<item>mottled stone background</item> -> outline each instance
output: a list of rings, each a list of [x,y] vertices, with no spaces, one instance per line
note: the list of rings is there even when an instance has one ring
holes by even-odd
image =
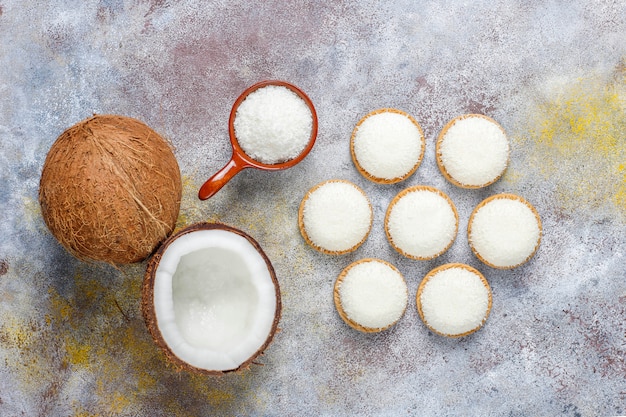
[[[626,412],[626,2],[609,0],[341,1],[66,0],[62,1],[0,0],[0,416],[204,416],[208,415],[353,416],[417,415],[460,416],[616,416]],[[185,183],[179,227],[200,221],[220,221],[248,232],[264,247],[280,279],[284,307],[280,330],[259,366],[241,374],[215,378],[176,372],[152,343],[139,313],[140,287],[146,263],[117,268],[74,260],[49,233],[41,217],[37,196],[40,173],[48,149],[63,130],[94,113],[115,113],[139,118],[173,142]],[[202,203],[195,197],[200,184],[230,159],[227,124],[231,104],[245,87],[263,79],[286,79],[305,90],[317,107],[320,125],[318,141],[311,155],[297,167],[279,173],[245,170],[213,198]],[[470,212],[484,197],[503,191],[520,194],[534,204],[542,216],[545,231],[540,249],[531,263],[511,271],[494,270],[481,264],[469,251],[465,230]],[[482,190],[459,190],[441,177],[434,159],[434,141],[441,127],[451,118],[467,112],[481,112],[498,120],[509,133],[512,148],[510,168],[497,184]],[[372,184],[360,176],[351,162],[348,142],[353,127],[364,114],[382,106],[406,110],[422,124],[427,138],[426,158],[416,174],[403,183],[387,186]],[[481,331],[457,341],[432,335],[420,321],[413,300],[419,281],[430,269],[447,262],[465,262],[481,270],[492,285],[494,302],[491,316]],[[349,179],[365,189],[373,204],[375,219],[370,237],[356,253],[337,257],[320,254],[308,248],[298,232],[296,214],[301,198],[312,185],[330,178]],[[395,264],[407,278],[411,301],[404,317],[393,329],[376,335],[363,335],[344,325],[334,309],[331,289],[337,275],[350,261],[375,256]],[[422,262],[402,258],[387,244],[382,225],[388,202],[404,187],[420,184],[435,186],[450,194],[460,213],[460,232],[452,248],[437,260]]]

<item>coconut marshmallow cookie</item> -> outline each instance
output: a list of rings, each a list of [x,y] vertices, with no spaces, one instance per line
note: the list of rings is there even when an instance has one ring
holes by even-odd
[[[352,133],[350,144],[352,159],[359,172],[366,178],[376,183],[395,183],[406,179],[416,171],[422,160],[425,147],[425,139],[420,125],[408,114],[399,110],[386,108],[371,112],[359,121]]]
[[[357,186],[349,181],[341,180],[329,180],[315,186],[307,192],[300,205],[298,219],[299,226],[302,236],[309,245],[325,254],[342,254],[356,250],[366,239],[371,228],[373,217],[371,205],[365,193]]]
[[[427,274],[419,285],[416,297],[416,301],[418,312],[422,320],[430,330],[440,335],[450,337],[459,337],[469,335],[482,327],[490,312],[492,304],[492,296],[489,284],[480,272],[470,266],[457,263],[443,265],[434,269]]]
[[[387,210],[384,225],[389,242],[398,252],[407,257],[418,260],[432,259],[444,253],[452,244],[456,236],[458,228],[458,215],[454,204],[446,194],[436,188],[425,186],[414,186],[401,191],[391,202]]]
[[[239,145],[246,154],[255,160],[265,164],[274,164],[286,162],[299,156],[310,142],[313,125],[313,116],[310,109],[304,100],[287,87],[275,85],[268,85],[251,92],[241,103],[237,109],[234,121],[234,131]]]
[[[476,114],[469,114],[455,118],[445,125],[440,134],[436,143],[436,159],[441,172],[451,183],[464,188],[478,188],[487,186],[494,183],[501,177],[507,166],[509,155],[509,145],[505,132],[497,122],[487,116]]]
[[[187,228],[169,237],[151,259],[148,265],[142,288],[142,312],[151,335],[170,361],[181,368],[200,373],[216,375],[247,368],[267,348],[276,331],[281,311],[281,303],[279,287],[272,265],[256,241],[241,231],[224,225],[205,223],[200,223]]]
[[[353,263],[343,270],[337,279],[334,286],[334,300],[336,308],[341,318],[351,327],[357,330],[368,333],[378,332],[387,329],[396,323],[405,312],[408,301],[408,292],[406,283],[401,273],[392,265],[387,262],[376,259],[363,259]]]
[[[535,208],[527,201],[521,197],[513,194],[499,194],[487,198],[476,207],[470,216],[468,227],[468,238],[470,247],[476,256],[484,263],[492,267],[502,269],[508,269],[517,267],[528,261],[534,254],[539,247],[542,229],[541,220]]]

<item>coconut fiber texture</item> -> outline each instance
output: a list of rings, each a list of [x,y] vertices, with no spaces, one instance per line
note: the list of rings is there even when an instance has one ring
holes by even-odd
[[[40,182],[39,199],[44,219],[51,232],[68,251],[79,258],[122,264],[144,260],[173,231],[179,210],[182,190],[179,167],[169,144],[151,128],[136,119],[112,115],[97,115],[78,123],[63,132],[55,142],[47,155]]]

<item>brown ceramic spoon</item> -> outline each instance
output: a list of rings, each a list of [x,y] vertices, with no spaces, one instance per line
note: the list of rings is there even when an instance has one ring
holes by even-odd
[[[198,194],[199,199],[204,200],[208,199],[216,193],[231,179],[240,171],[247,168],[253,168],[270,171],[286,169],[292,167],[300,162],[305,158],[312,148],[315,142],[317,134],[318,124],[316,112],[312,102],[306,94],[297,87],[287,82],[274,80],[270,80],[257,83],[246,89],[237,99],[232,108],[229,119],[229,134],[232,147],[232,156],[229,162],[220,170],[205,182],[201,187]],[[257,161],[246,154],[240,146],[235,135],[234,125],[237,109],[250,93],[269,85],[282,86],[288,88],[300,97],[307,105],[311,111],[312,119],[312,126],[310,139],[308,144],[298,156],[285,162],[274,164],[267,164]]]

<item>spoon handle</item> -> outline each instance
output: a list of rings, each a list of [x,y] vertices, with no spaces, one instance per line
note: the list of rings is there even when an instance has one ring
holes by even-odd
[[[211,197],[215,194],[231,179],[239,172],[243,169],[248,168],[248,165],[239,157],[237,153],[234,153],[230,161],[220,170],[216,173],[203,184],[198,193],[199,200],[205,200]]]

